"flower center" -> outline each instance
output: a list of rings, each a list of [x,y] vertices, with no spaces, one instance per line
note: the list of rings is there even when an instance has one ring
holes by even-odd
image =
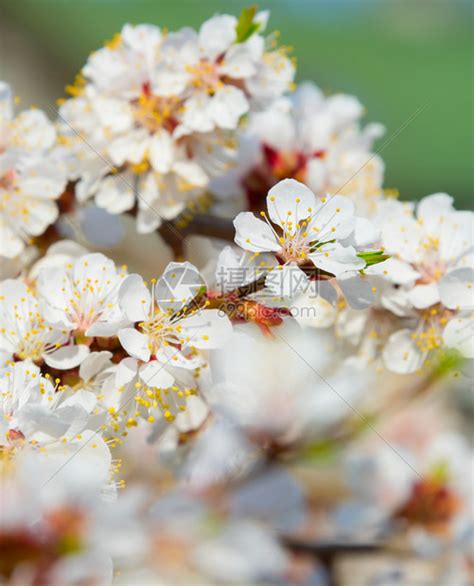
[[[139,328],[143,334],[147,335],[149,341],[148,346],[152,355],[155,355],[162,346],[172,345],[178,347],[184,342],[179,336],[183,328],[178,324],[173,324],[171,320],[170,315],[154,307],[149,319],[138,324]]]
[[[421,318],[419,327],[410,335],[421,352],[426,353],[438,349],[442,344],[442,329],[446,324],[451,313],[439,304],[421,312]]]
[[[206,60],[201,60],[195,65],[190,65],[186,66],[186,71],[191,77],[191,84],[196,88],[212,95],[220,88],[224,85],[220,78],[216,64]]]
[[[147,129],[150,133],[154,133],[162,129],[172,132],[177,124],[176,115],[181,102],[177,96],[157,96],[152,94],[149,83],[144,83],[141,96],[132,102],[135,119],[138,125]]]
[[[311,251],[311,244],[308,239],[308,234],[303,229],[299,229],[293,234],[289,234],[287,233],[279,239],[283,246],[277,255],[285,262],[293,262],[299,265],[304,264],[307,260],[308,255]]]

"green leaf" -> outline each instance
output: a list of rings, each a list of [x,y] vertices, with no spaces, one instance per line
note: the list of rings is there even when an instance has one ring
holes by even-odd
[[[237,33],[236,43],[241,43],[245,41],[256,32],[260,29],[260,23],[254,22],[254,18],[257,10],[256,4],[251,6],[243,9],[241,13],[238,21],[236,25],[236,35]]]
[[[384,254],[384,250],[378,250],[376,251],[367,251],[357,252],[357,256],[365,261],[367,266],[375,265],[388,259],[391,255]]]

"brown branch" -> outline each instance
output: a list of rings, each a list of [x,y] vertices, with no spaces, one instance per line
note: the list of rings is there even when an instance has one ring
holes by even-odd
[[[234,240],[235,231],[232,220],[208,214],[197,214],[183,227],[179,227],[179,222],[165,220],[158,229],[159,233],[172,250],[176,260],[182,260],[185,256],[185,240],[187,236],[194,235],[205,236],[230,241]]]

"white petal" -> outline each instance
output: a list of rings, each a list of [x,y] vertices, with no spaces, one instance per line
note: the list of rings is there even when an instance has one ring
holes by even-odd
[[[162,345],[158,350],[156,354],[157,361],[164,365],[168,365],[171,367],[180,367],[189,370],[193,370],[202,365],[202,357],[197,355],[191,356],[183,354],[184,353],[172,346],[166,345]]]
[[[357,273],[355,275],[350,273],[346,276],[344,275],[338,279],[338,283],[341,288],[345,298],[353,309],[360,310],[368,308],[374,303],[375,299],[371,282]]]
[[[150,351],[148,345],[148,337],[134,329],[130,328],[126,328],[118,330],[118,337],[120,342],[129,355],[142,361],[147,362],[150,358]]]
[[[29,163],[22,171],[22,173],[18,180],[18,187],[23,196],[29,196],[40,199],[57,199],[64,189],[66,185],[66,176],[60,166],[56,165],[51,161],[40,159],[33,163]]]
[[[308,232],[315,235],[317,240],[322,242],[334,239],[344,239],[351,235],[355,227],[354,208],[353,202],[348,198],[343,196],[337,195],[332,196],[328,195],[326,199],[320,206],[313,219],[308,226]]]
[[[310,216],[316,210],[316,199],[312,191],[305,185],[293,179],[284,179],[271,188],[267,196],[267,207],[270,219],[276,224],[283,228],[292,234],[296,229],[296,225]],[[288,227],[288,222],[292,222],[292,227]]]
[[[233,86],[227,85],[216,91],[209,104],[208,109],[210,116],[218,128],[233,129],[237,128],[241,116],[247,112],[249,108],[249,103],[243,91]]]
[[[210,349],[222,346],[227,340],[232,332],[232,326],[228,317],[216,309],[211,310],[202,310],[191,316],[183,319],[180,323],[185,331],[186,335],[191,338],[188,344],[197,348],[204,349]]]
[[[324,192],[326,187],[328,183],[328,173],[327,164],[323,161],[319,159],[313,158],[308,162],[307,167],[306,180],[309,186],[315,193],[320,194]]]
[[[162,223],[162,218],[153,210],[147,207],[140,207],[138,211],[137,218],[137,232],[140,234],[147,234],[155,231]]]
[[[413,316],[413,307],[409,299],[409,291],[404,288],[390,287],[382,291],[380,299],[382,307],[383,307],[395,315],[402,317]]]
[[[160,364],[157,360],[154,360],[141,366],[139,370],[139,375],[142,381],[148,386],[166,389],[173,385],[174,381],[174,377],[166,370],[164,365]]]
[[[425,233],[432,235],[438,235],[442,223],[447,215],[454,211],[453,205],[453,198],[446,194],[442,193],[438,193],[423,198],[420,201],[417,208],[417,216],[419,220],[421,220]]]
[[[173,171],[187,182],[190,187],[202,187],[206,186],[209,180],[208,177],[200,165],[192,161],[177,161],[173,166]]]
[[[333,96],[330,96],[327,100],[326,105],[328,112],[334,120],[336,124],[336,127],[341,128],[357,120],[363,113],[363,106],[356,97],[349,95],[341,94],[337,94]]]
[[[156,133],[150,141],[149,150],[149,159],[154,169],[160,173],[165,173],[169,172],[172,166],[174,158],[174,144],[171,136],[167,131],[163,130]]]
[[[44,356],[44,360],[48,366],[62,370],[65,370],[76,367],[86,358],[90,351],[88,346],[82,345],[71,345],[60,348],[54,352]]]
[[[464,310],[469,310],[474,309],[474,270],[469,267],[453,269],[445,275],[439,283],[439,291],[442,303],[449,309]]]
[[[102,208],[113,214],[120,214],[132,208],[135,202],[135,197],[129,178],[124,176],[123,179],[118,175],[112,175],[105,178],[101,183],[95,197],[95,201],[98,207]]]
[[[474,318],[469,317],[452,318],[444,330],[443,335],[443,340],[446,345],[451,348],[457,349],[461,354],[467,358],[474,358]]]
[[[382,262],[368,267],[364,269],[364,272],[369,275],[379,275],[384,277],[393,283],[404,285],[413,283],[421,276],[419,272],[413,269],[411,265],[392,257]]]
[[[96,96],[92,102],[93,108],[99,119],[101,124],[109,128],[114,132],[119,133],[128,131],[133,126],[133,115],[131,107],[128,101],[105,97],[103,96]]]
[[[234,16],[226,15],[217,15],[204,22],[201,26],[199,33],[199,45],[201,50],[206,57],[212,60],[216,59],[230,47],[236,38],[236,30],[237,20]]]
[[[354,232],[352,236],[353,240],[353,245],[357,247],[366,247],[372,245],[379,240],[380,236],[380,231],[372,222],[365,218],[361,217],[355,217],[355,223]]]
[[[56,133],[53,125],[48,119],[44,112],[36,109],[32,109],[20,113],[15,119],[13,131],[13,140],[15,145],[23,149],[34,150],[41,150],[49,148],[53,145],[56,137]]]
[[[440,300],[439,291],[437,283],[430,283],[432,284],[421,285],[417,285],[409,292],[408,297],[409,300],[415,308],[420,309],[424,309],[429,307],[439,302]]]
[[[419,223],[411,216],[394,217],[393,220],[386,223],[383,228],[382,233],[382,244],[387,253],[399,255],[400,259],[409,262],[415,262],[420,258],[421,243],[424,236],[423,230]]]
[[[209,408],[203,400],[198,396],[190,396],[187,400],[186,411],[178,414],[174,423],[180,432],[186,432],[198,429],[205,421],[209,414]]]
[[[127,134],[112,141],[108,148],[108,152],[113,163],[118,166],[122,165],[126,162],[137,164],[141,162],[145,156],[149,140],[148,135],[145,129],[138,129]]]
[[[227,52],[219,68],[221,72],[236,79],[244,79],[256,73],[256,62],[259,57],[253,46],[246,43],[240,43],[232,46]],[[263,39],[260,36],[260,38],[263,43]]]
[[[404,329],[396,332],[390,336],[383,350],[383,359],[386,366],[390,371],[401,374],[406,374],[414,372],[422,366],[426,355],[419,350],[412,338],[412,330]]]
[[[469,211],[456,211],[446,216],[442,222],[439,237],[439,253],[442,260],[447,264],[458,263],[460,259],[474,250],[474,213]]]
[[[107,351],[102,351],[98,352],[92,352],[83,360],[80,366],[79,373],[80,378],[85,381],[89,381],[103,370],[110,365],[110,361],[112,357],[112,353]]]
[[[256,218],[252,212],[240,212],[233,222],[236,232],[235,241],[241,248],[253,252],[258,252],[271,251],[276,252],[280,250],[281,246],[277,241],[276,237],[271,228],[263,221]]]
[[[290,310],[291,314],[298,322],[302,327],[326,328],[334,325],[337,315],[337,311],[335,307],[325,299],[320,296],[315,297],[307,294],[299,296],[292,302]]]
[[[136,359],[132,358],[125,358],[119,362],[115,376],[115,382],[118,388],[122,387],[128,384],[137,376],[138,370],[138,363]]]
[[[365,261],[358,257],[353,247],[344,247],[336,241],[335,243],[327,244],[321,247],[314,252],[308,255],[315,266],[330,273],[338,277],[347,271],[356,271],[365,268]]]
[[[126,277],[120,287],[118,294],[118,300],[120,307],[127,318],[134,322],[145,320],[149,314],[151,303],[151,297],[149,289],[145,285],[142,277],[136,274],[131,274]]]
[[[214,129],[214,125],[209,110],[211,100],[210,97],[204,94],[198,94],[189,98],[184,105],[183,122],[184,126],[189,129],[196,132],[208,132]]]

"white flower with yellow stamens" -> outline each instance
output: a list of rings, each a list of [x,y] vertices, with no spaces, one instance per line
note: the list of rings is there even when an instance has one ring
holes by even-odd
[[[26,110],[15,117],[10,87],[5,82],[0,82],[0,256],[13,258],[19,255],[34,237],[40,236],[57,218],[58,210],[55,201],[62,193],[66,184],[65,170],[59,165],[53,163],[51,156],[56,137],[56,133],[53,125],[42,111],[34,109]]]
[[[127,323],[120,309],[118,301],[118,291],[126,276],[126,267],[118,269],[112,261],[99,252],[82,256],[73,260],[62,267],[54,268],[48,267],[40,271],[37,282],[38,297],[42,305],[44,314],[48,322],[78,335],[93,336],[111,336],[116,334],[119,328]]]
[[[188,131],[209,132],[216,128],[236,129],[242,116],[252,108],[252,101],[258,102],[260,107],[274,99],[289,89],[294,75],[294,65],[283,50],[267,50],[264,37],[259,33],[265,26],[268,14],[260,13],[253,16],[254,30],[244,35],[239,29],[240,23],[236,17],[229,15],[216,15],[202,24],[198,33],[188,27],[170,35],[164,40],[162,48],[164,68],[158,75],[158,88],[167,94],[179,93],[185,97],[183,108],[183,124]]]
[[[48,375],[42,376],[39,368],[29,361],[11,362],[0,371],[0,415],[1,419],[0,444],[8,448],[22,448],[26,446],[48,447],[60,441],[65,442],[76,438],[87,426],[90,415],[96,404],[95,396],[91,392],[70,393],[66,387],[60,387],[57,379],[54,385]]]
[[[391,335],[384,349],[384,359],[388,368],[401,373],[412,372],[421,367],[429,354],[446,344],[457,348],[467,357],[474,358],[474,350],[469,342],[472,327],[470,313],[474,308],[474,242],[473,238],[474,216],[472,212],[454,210],[452,198],[445,194],[435,194],[421,199],[415,211],[412,206],[398,206],[399,213],[383,224],[381,241],[386,252],[394,257],[387,264],[383,263],[370,268],[370,272],[380,274],[402,288],[406,303],[406,316],[414,318],[404,327]],[[458,313],[463,320],[461,326],[449,323]]]
[[[140,232],[152,232],[165,219],[172,219],[182,212],[187,203],[202,195],[212,177],[223,175],[236,153],[235,131],[241,119],[253,106],[250,82],[258,86],[259,65],[265,61],[267,73],[272,70],[268,57],[277,51],[265,52],[263,37],[257,32],[264,27],[265,15],[259,14],[247,22],[245,31],[235,17],[224,15],[215,17],[203,24],[199,34],[189,28],[164,36],[157,27],[145,25],[134,26],[126,25],[113,41],[92,55],[74,85],[67,88],[73,97],[61,105],[59,118],[61,146],[57,156],[64,159],[70,171],[70,178],[77,181],[75,194],[81,203],[94,195],[98,206],[118,215],[138,205],[137,227]],[[277,93],[281,94],[287,87],[294,74],[293,66],[287,57],[278,52],[279,58],[273,69],[275,80],[283,69],[285,82]],[[259,105],[274,98],[275,87],[265,89],[263,82],[255,92]]]
[[[139,275],[129,275],[119,290],[119,304],[126,318],[130,321],[136,323],[137,327],[120,329],[118,335],[121,343],[130,356],[147,365],[140,368],[145,381],[150,376],[149,383],[161,387],[170,387],[174,379],[169,373],[169,367],[179,367],[192,370],[202,365],[203,359],[201,351],[218,347],[230,333],[231,327],[229,319],[214,309],[201,309],[192,305],[192,300],[200,291],[203,286],[203,281],[195,267],[187,263],[170,263],[159,281],[152,280],[151,292]]]
[[[74,344],[69,332],[48,322],[41,308],[39,299],[27,285],[20,280],[9,279],[0,283],[0,352],[6,356],[13,357],[18,360],[30,360],[36,363],[46,362],[51,367],[62,369],[67,369],[77,367],[89,352],[87,346]]]
[[[343,94],[325,96],[321,90],[311,82],[302,82],[293,94],[279,98],[268,107],[260,111],[250,113],[239,152],[238,165],[212,186],[217,195],[224,199],[238,196],[246,198],[246,207],[260,210],[264,194],[282,178],[293,178],[303,182],[319,197],[329,194],[338,194],[350,197],[355,204],[357,212],[371,217],[377,212],[379,201],[384,197],[382,188],[384,169],[383,161],[373,151],[373,142],[384,133],[381,124],[369,124],[363,129],[360,122],[365,109],[356,97]]]
[[[365,261],[357,255],[356,249],[350,245],[346,245],[344,241],[354,234],[355,227],[354,206],[350,200],[341,196],[330,196],[326,199],[318,200],[310,189],[296,180],[287,179],[280,182],[269,191],[267,198],[267,212],[260,212],[263,220],[259,220],[250,212],[241,212],[234,221],[236,232],[235,240],[238,245],[251,252],[273,252],[284,266],[290,267],[310,264],[337,277],[347,271],[356,271],[365,268]]]

